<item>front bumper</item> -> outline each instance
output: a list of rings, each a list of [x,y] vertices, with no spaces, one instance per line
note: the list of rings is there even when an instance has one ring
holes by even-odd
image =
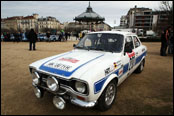
[[[34,84],[32,84],[33,86],[34,87],[38,89],[42,89],[42,92],[47,91],[55,95],[56,96],[60,96],[61,97],[66,101],[67,100],[71,102],[73,104],[81,107],[88,108],[94,107],[96,105],[96,101],[83,101],[77,98],[77,95],[76,95],[69,90],[64,88],[62,89],[60,90],[62,91],[56,92],[56,93],[51,91],[47,88],[46,87],[38,86]],[[42,95],[43,97],[43,93],[41,93]]]
[[[94,107],[96,103],[96,101],[92,102],[88,102],[82,101],[78,99],[71,99],[71,103],[72,103],[79,106],[87,108]]]
[[[62,101],[69,101],[73,104],[83,107],[87,108],[94,107],[96,105],[96,101],[90,101],[88,95],[88,93],[84,94],[81,94],[77,92],[71,87],[73,85],[70,83],[68,83],[69,81],[64,80],[60,78],[59,79],[59,90],[55,92],[52,91],[48,88],[46,82],[47,84],[47,79],[49,75],[46,74],[42,72],[39,72],[40,78],[40,83],[36,85],[34,84],[36,83],[32,83],[33,87],[37,88],[36,91],[37,92],[41,91],[39,92],[41,93],[37,93],[41,96],[37,97],[37,96],[35,97],[39,98],[43,96],[45,91],[49,92],[55,95],[55,100],[60,101],[62,100],[60,99],[64,99]],[[60,102],[62,103],[64,102]],[[58,103],[57,105],[59,105]]]

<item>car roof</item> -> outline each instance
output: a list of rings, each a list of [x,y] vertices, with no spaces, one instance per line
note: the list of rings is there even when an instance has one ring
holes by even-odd
[[[117,31],[99,31],[97,32],[91,32],[88,34],[97,33],[106,33],[115,34],[128,35],[137,35],[135,33],[129,32]]]

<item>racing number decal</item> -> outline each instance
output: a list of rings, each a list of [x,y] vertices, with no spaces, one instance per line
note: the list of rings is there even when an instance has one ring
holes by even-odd
[[[127,53],[130,59],[129,70],[132,69],[135,64],[136,61],[135,56],[135,52],[134,51],[131,53]]]

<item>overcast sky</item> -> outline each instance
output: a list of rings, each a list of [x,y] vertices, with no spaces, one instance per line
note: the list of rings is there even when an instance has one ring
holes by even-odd
[[[75,17],[86,11],[86,9],[89,3],[89,1],[1,1],[1,18],[5,18],[13,16],[24,16],[31,15],[35,13],[39,14],[39,17],[44,16],[42,17],[51,16],[56,17],[61,23],[66,22],[72,22]],[[136,4],[138,8],[139,7],[143,7],[150,8],[153,10],[159,8],[160,2],[161,1],[90,1],[91,7],[92,7],[94,12],[98,13],[100,16],[105,17],[105,23],[109,24],[111,26],[118,26],[120,23],[120,19],[122,15],[126,15],[129,9],[135,7]],[[114,20],[116,20],[116,24],[114,24]]]

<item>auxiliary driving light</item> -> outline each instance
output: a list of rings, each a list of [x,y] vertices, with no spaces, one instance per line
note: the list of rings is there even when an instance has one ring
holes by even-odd
[[[47,85],[50,90],[55,92],[56,91],[59,89],[58,80],[54,77],[53,76],[51,77],[52,76],[48,77],[47,81]]]
[[[38,85],[40,82],[40,77],[38,73],[34,71],[33,73],[32,71],[32,75],[33,83],[34,85]]]
[[[66,103],[63,98],[58,96],[54,96],[53,101],[53,105],[54,103],[55,107],[61,110],[63,110],[65,108],[66,104]]]
[[[41,94],[41,90],[36,87],[34,87],[34,92],[37,98],[41,98],[42,92]]]

